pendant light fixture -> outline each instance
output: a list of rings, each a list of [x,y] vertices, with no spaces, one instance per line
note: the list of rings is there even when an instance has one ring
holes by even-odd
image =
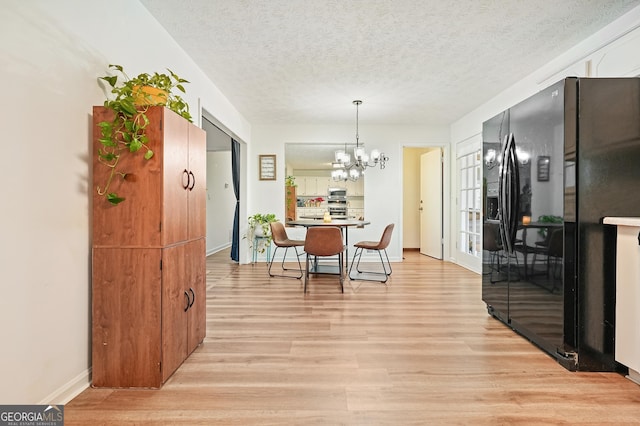
[[[389,158],[383,153],[376,149],[372,150],[370,155],[366,152],[364,148],[359,145],[359,107],[363,102],[360,100],[355,100],[352,102],[356,107],[356,145],[353,152],[354,156],[353,164],[351,161],[351,156],[347,151],[346,142],[344,150],[339,150],[335,152],[335,161],[333,165],[335,169],[331,174],[334,181],[344,181],[349,180],[356,181],[363,175],[366,167],[374,167],[379,164],[381,169],[384,169]]]

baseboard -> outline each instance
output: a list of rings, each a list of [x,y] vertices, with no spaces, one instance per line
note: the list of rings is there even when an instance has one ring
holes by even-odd
[[[210,249],[206,251],[206,256],[208,256],[231,247],[232,244],[231,243],[227,243]]]
[[[43,399],[39,404],[42,405],[51,405],[49,404],[63,405],[67,403],[77,396],[83,391],[89,387],[91,383],[91,368],[88,369],[77,376]]]

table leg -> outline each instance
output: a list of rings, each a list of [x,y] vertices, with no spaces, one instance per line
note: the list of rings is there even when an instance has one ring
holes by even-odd
[[[345,228],[344,226],[345,232],[345,260],[344,265],[345,263],[345,271],[349,272],[348,271],[348,261],[349,263],[348,250],[349,245],[348,238],[348,226],[346,226]]]

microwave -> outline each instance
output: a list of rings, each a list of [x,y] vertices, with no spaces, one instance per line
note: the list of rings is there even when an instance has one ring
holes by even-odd
[[[328,196],[331,200],[332,197],[338,198],[343,197],[341,198],[346,198],[347,194],[347,189],[345,188],[328,188]]]

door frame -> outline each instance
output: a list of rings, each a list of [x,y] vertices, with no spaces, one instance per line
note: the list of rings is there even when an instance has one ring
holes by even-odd
[[[470,154],[479,150],[482,154],[482,133],[478,133],[456,144],[456,150],[451,159],[451,171],[453,178],[453,183],[451,195],[452,199],[451,206],[454,219],[452,223],[451,245],[452,249],[451,254],[457,264],[479,274],[482,274],[482,253],[479,258],[460,250],[458,244],[458,240],[461,229],[459,224],[458,211],[459,202],[458,197],[460,189],[458,162],[460,156]]]
[[[402,214],[403,219],[400,233],[403,239],[402,244],[402,249],[407,248],[404,243],[404,234],[407,232],[420,232],[405,220],[405,214],[410,214],[413,208],[417,216],[418,214],[417,207],[411,207],[406,204],[409,198],[406,192],[411,190],[410,186],[405,181],[410,178],[406,175],[404,162],[405,155],[416,156],[419,163],[419,155],[417,151],[437,148],[441,149],[442,157],[443,172],[442,187],[443,200],[442,207],[442,232],[443,246],[442,261],[448,261],[455,262],[455,258],[452,255],[451,246],[456,242],[451,240],[453,235],[452,224],[456,225],[451,219],[451,200],[455,198],[451,192],[451,170],[456,161],[451,159],[451,148],[448,142],[444,142],[440,144],[434,143],[402,143],[403,176],[402,189],[403,193]],[[418,181],[419,175],[414,180]]]

